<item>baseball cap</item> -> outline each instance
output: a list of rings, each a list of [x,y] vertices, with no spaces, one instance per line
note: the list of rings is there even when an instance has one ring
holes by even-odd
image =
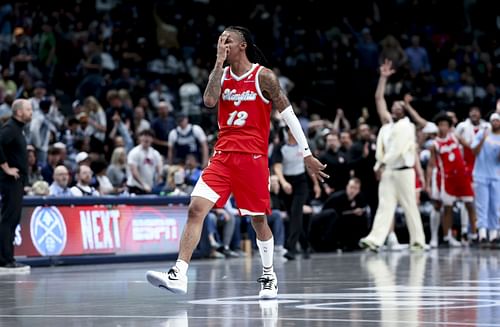
[[[64,143],[60,142],[57,142],[53,144],[53,148],[54,147],[58,149],[66,149],[66,145]]]
[[[84,152],[80,152],[76,155],[75,160],[77,164],[78,164],[83,161],[87,159],[89,157],[88,154],[89,153]]]
[[[500,120],[500,114],[495,112],[496,113],[493,113],[490,117],[490,122],[492,122],[494,120]]]
[[[430,134],[438,133],[438,128],[436,124],[432,122],[427,122],[427,123],[422,130],[423,133]]]

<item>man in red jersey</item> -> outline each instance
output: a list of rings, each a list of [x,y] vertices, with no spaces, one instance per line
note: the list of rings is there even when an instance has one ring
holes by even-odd
[[[199,241],[203,222],[208,212],[214,207],[222,207],[232,192],[241,214],[252,216],[252,225],[256,232],[258,246],[263,266],[263,275],[257,280],[261,283],[260,298],[268,299],[277,297],[277,279],[273,269],[274,240],[265,215],[270,213],[269,172],[267,152],[270,129],[270,118],[272,107],[276,108],[281,114],[299,145],[306,164],[312,175],[321,181],[328,176],[322,170],[326,167],[312,155],[298,120],[274,73],[256,62],[263,61],[264,57],[253,41],[250,33],[245,27],[232,26],[225,29],[218,41],[216,62],[204,94],[204,102],[207,107],[218,107],[219,136],[210,163],[203,172],[192,193],[188,213],[188,219],[181,239],[179,255],[175,265],[167,272],[147,271],[147,280],[155,286],[164,288],[174,293],[183,294],[187,293],[187,269],[193,252]]]
[[[464,202],[469,215],[472,232],[476,234],[476,215],[473,203],[473,193],[471,180],[471,176],[467,171],[466,164],[462,154],[458,138],[451,132],[452,122],[451,118],[447,115],[443,113],[437,115],[434,120],[438,127],[438,135],[434,141],[434,145],[431,149],[431,155],[427,169],[427,185],[430,185],[433,167],[438,166],[440,182],[438,181],[440,195],[440,199],[444,207],[443,221],[442,221],[444,240],[450,245],[457,243],[454,239],[451,232],[452,222],[452,209],[453,203],[457,200],[461,200]]]

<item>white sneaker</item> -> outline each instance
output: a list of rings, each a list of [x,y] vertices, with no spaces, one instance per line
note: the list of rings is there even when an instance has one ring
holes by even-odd
[[[438,246],[438,241],[437,239],[433,239],[431,238],[429,245],[432,248],[437,248]]]
[[[448,237],[450,238],[446,238],[445,241],[446,242],[448,243],[449,247],[460,247],[462,246],[461,242],[460,242],[453,237]]]
[[[278,289],[277,282],[277,278],[275,273],[274,272],[270,274],[263,274],[257,281],[261,283],[261,289],[259,293],[259,298],[262,299],[273,299],[277,298]]]
[[[154,286],[166,289],[176,294],[187,294],[187,287],[188,279],[186,275],[181,275],[177,267],[174,266],[167,272],[148,271],[146,275],[147,281]]]
[[[388,240],[387,245],[387,250],[390,251],[401,251],[407,249],[408,249],[409,245],[407,244],[400,244],[400,243],[396,241],[397,242],[389,242]]]
[[[274,253],[278,255],[282,255],[281,256],[288,252],[286,248],[283,247],[285,246],[279,245],[278,245],[274,247]]]

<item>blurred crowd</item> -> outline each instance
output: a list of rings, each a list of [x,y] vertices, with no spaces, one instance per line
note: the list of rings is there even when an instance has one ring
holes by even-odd
[[[12,101],[17,98],[30,98],[34,109],[33,120],[26,130],[29,154],[30,178],[26,193],[76,196],[145,194],[188,195],[207,164],[217,134],[216,113],[202,105],[202,95],[214,58],[217,37],[224,27],[233,24],[248,26],[293,104],[315,154],[328,165],[329,181],[319,186],[307,180],[310,189],[302,207],[308,225],[306,234],[300,237],[303,250],[357,249],[357,240],[367,232],[377,205],[377,181],[373,170],[379,121],[373,100],[380,63],[390,58],[396,71],[387,84],[386,97],[411,102],[421,116],[428,119],[441,111],[449,112],[456,124],[467,119],[476,121],[496,110],[500,83],[500,18],[492,1],[440,1],[355,1],[351,4],[308,1],[308,10],[303,10],[303,4],[277,1],[241,3],[235,11],[231,1],[192,0],[188,1],[70,1],[59,3],[11,2],[0,5],[0,122],[10,118]],[[234,202],[229,201],[226,208],[214,210],[206,221],[205,252],[214,257],[240,255],[240,231],[251,231],[244,219],[238,219]],[[289,210],[285,204],[292,191],[282,178],[271,177],[274,218],[269,218],[275,232],[278,252],[284,246]],[[289,141],[284,125],[277,113],[273,117],[269,150],[270,168],[276,167],[276,153]],[[420,129],[418,138],[424,170],[428,158],[427,135]],[[331,215],[354,217],[346,226],[331,225]]]

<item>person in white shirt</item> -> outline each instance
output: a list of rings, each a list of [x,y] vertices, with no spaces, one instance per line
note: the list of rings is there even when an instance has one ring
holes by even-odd
[[[73,196],[100,196],[99,192],[93,187],[89,185],[91,181],[93,173],[89,166],[85,165],[81,165],[77,167],[76,173],[77,179],[77,184],[71,188],[71,192]]]
[[[395,210],[398,202],[403,209],[410,237],[411,249],[416,250],[426,249],[424,232],[416,200],[415,173],[416,142],[415,125],[405,116],[404,101],[398,101],[394,102],[391,109],[391,114],[387,109],[387,104],[384,97],[384,91],[388,78],[395,72],[390,61],[386,60],[380,69],[380,76],[375,97],[377,109],[383,123],[377,138],[376,161],[374,169],[376,173],[380,178],[379,191],[379,203],[370,234],[360,240],[360,247],[376,251],[382,246],[391,228]]]
[[[139,140],[140,144],[133,148],[129,153],[127,159],[129,169],[127,173],[127,185],[130,193],[141,194],[146,194],[151,193],[153,187],[159,183],[162,175],[163,161],[160,153],[151,146],[154,136],[154,132],[150,129],[142,131],[139,135]]]

